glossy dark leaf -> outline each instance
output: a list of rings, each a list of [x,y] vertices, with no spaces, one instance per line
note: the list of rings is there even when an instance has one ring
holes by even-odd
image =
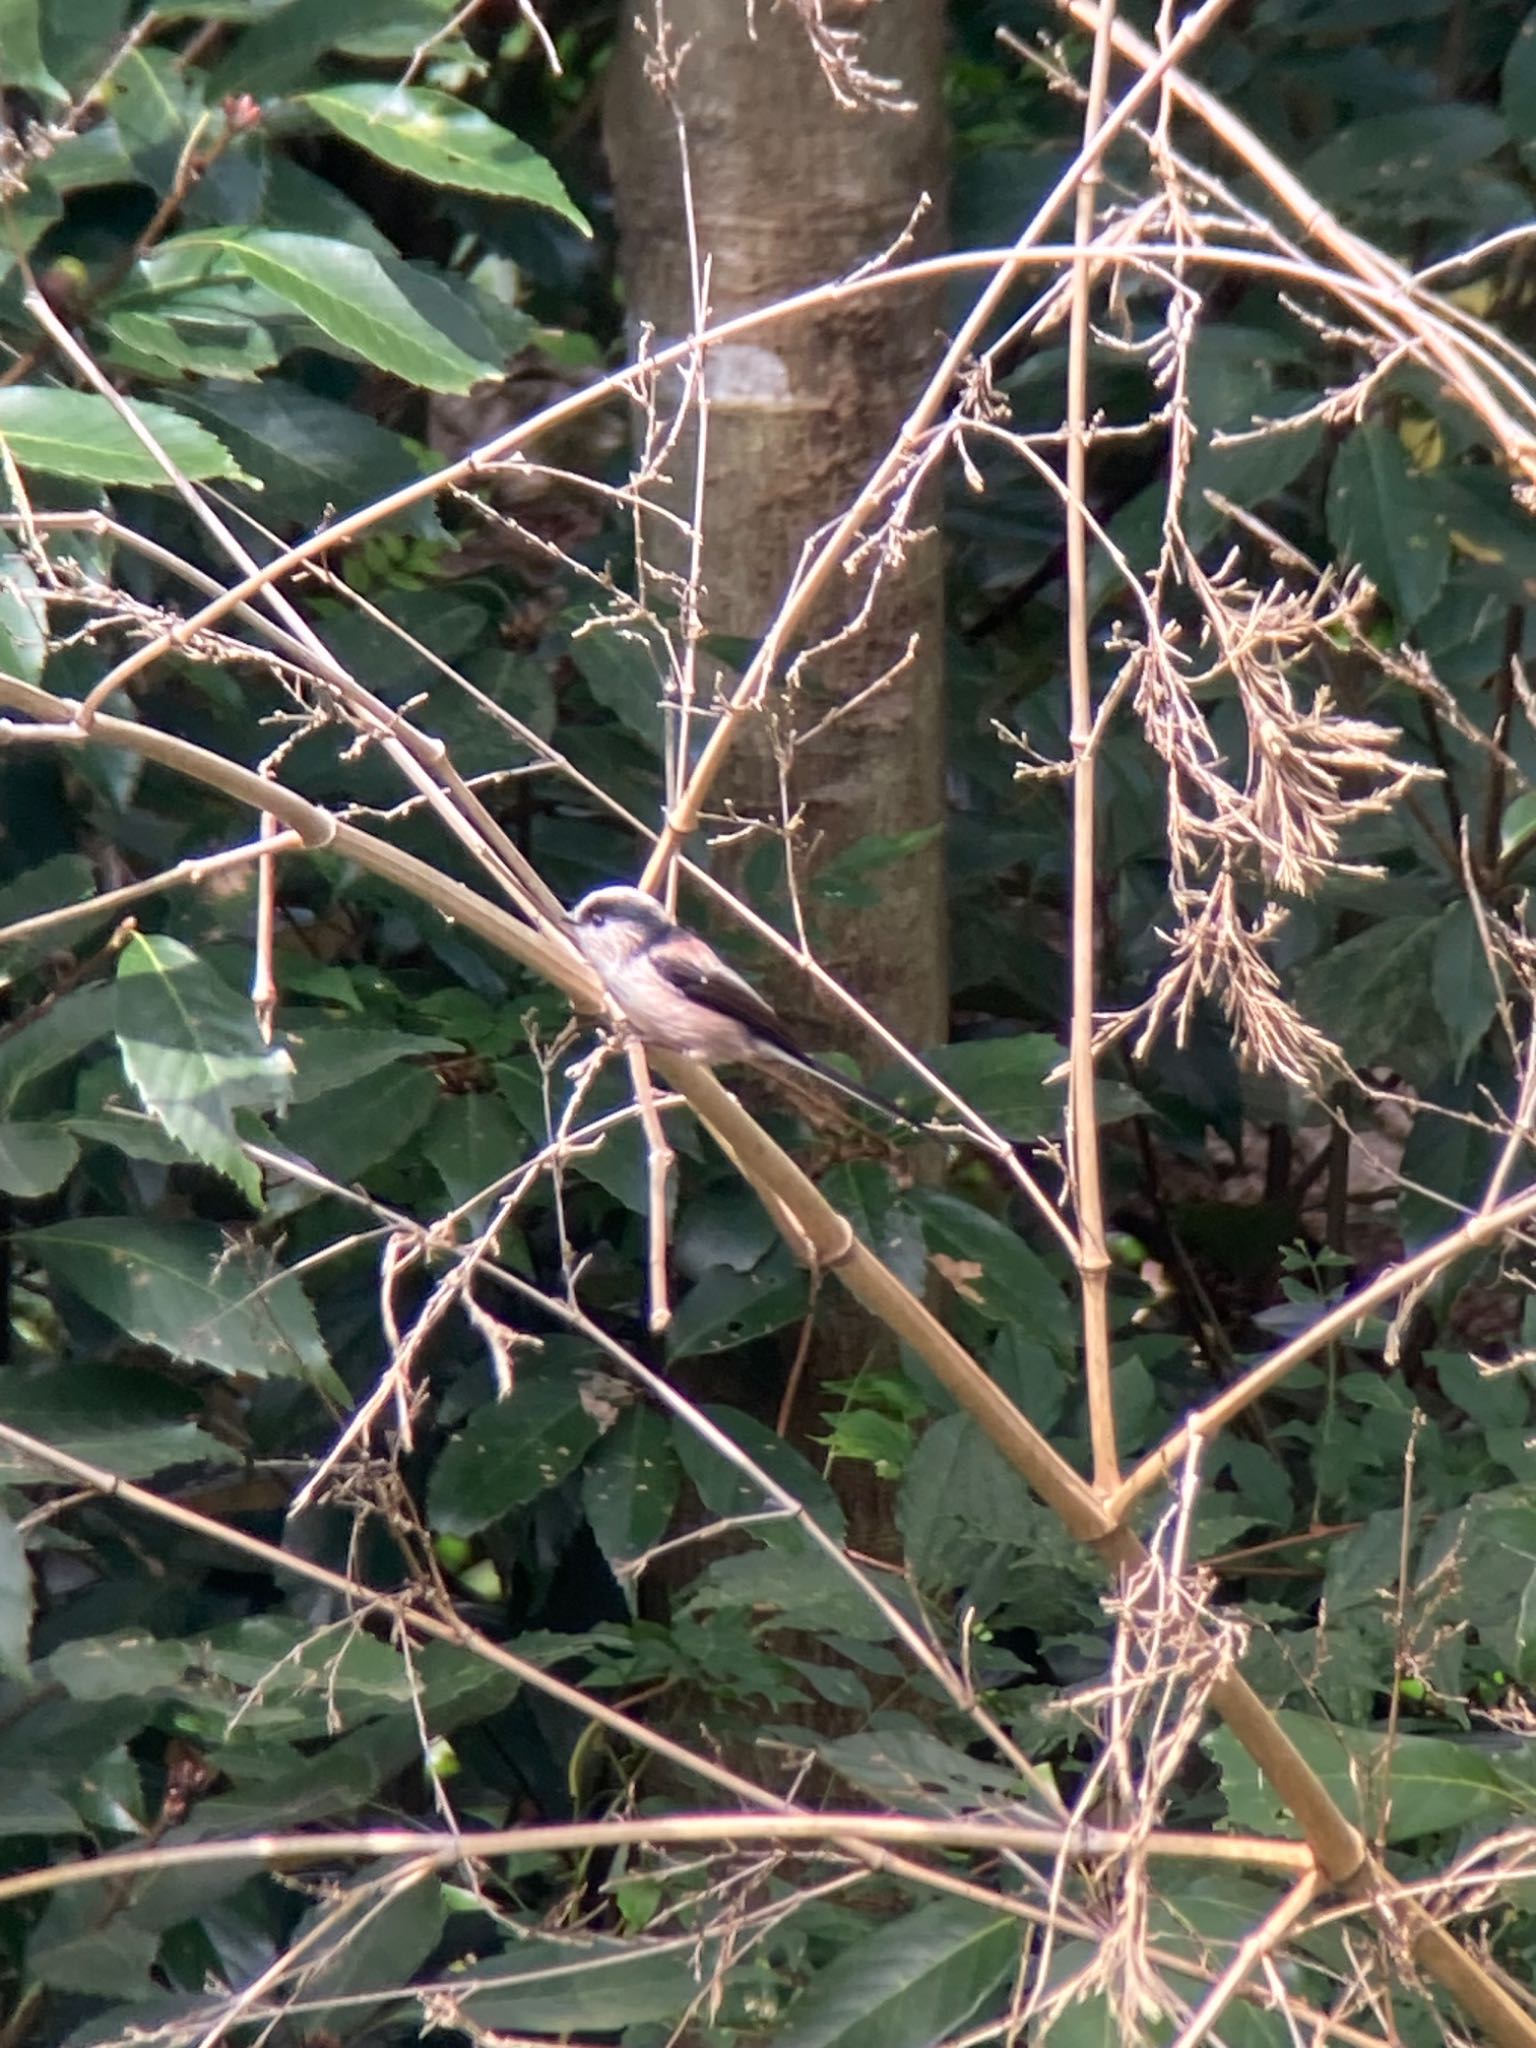
[[[255,1205],[260,1201],[260,1171],[241,1152],[234,1121],[237,1110],[281,1111],[287,1104],[293,1069],[287,1052],[262,1040],[250,1001],[238,995],[184,944],[166,937],[134,935],[120,955],[117,982],[117,1036],[125,1073],[145,1107],[192,1156],[226,1174]]]
[[[957,2032],[1019,1964],[1020,1924],[1009,1915],[992,1913],[966,1900],[946,1899],[929,1902],[883,1926],[849,1948],[811,1980],[778,2032],[779,2048],[927,2048]]]
[[[582,1504],[592,1531],[611,1568],[618,1574],[658,1543],[667,1529],[680,1490],[682,1474],[667,1421],[647,1408],[636,1406],[628,1409],[588,1459],[582,1475]]]
[[[21,1234],[16,1241],[54,1277],[136,1341],[157,1346],[176,1358],[198,1361],[225,1374],[309,1377],[334,1389],[334,1380],[310,1304],[297,1281],[278,1272],[259,1272],[209,1225],[157,1223],[134,1217],[82,1217]]]
[[[482,1406],[442,1453],[434,1468],[428,1496],[428,1518],[436,1533],[470,1536],[559,1482],[579,1464],[601,1431],[577,1374],[542,1378],[522,1377],[509,1398]]]
[[[1449,520],[1423,481],[1413,472],[1400,439],[1377,421],[1367,420],[1357,428],[1336,455],[1330,483],[1328,518],[1332,541],[1348,563],[1360,566],[1375,585],[1402,629],[1409,627],[1432,606],[1444,586],[1450,559]]]
[[[22,1538],[10,1518],[0,1513],[0,1670],[15,1678],[25,1673],[33,1610],[32,1578]]]

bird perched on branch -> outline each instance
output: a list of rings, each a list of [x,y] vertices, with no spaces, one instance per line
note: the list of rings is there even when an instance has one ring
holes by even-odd
[[[696,1057],[711,1065],[780,1062],[809,1073],[872,1110],[916,1130],[927,1130],[892,1103],[864,1088],[802,1049],[767,1001],[702,938],[678,925],[654,898],[635,888],[611,885],[588,893],[571,912],[571,935],[578,950],[597,975],[617,1010],[645,1044]]]

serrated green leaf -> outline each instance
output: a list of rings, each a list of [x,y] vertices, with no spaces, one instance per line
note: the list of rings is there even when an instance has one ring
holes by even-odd
[[[14,1677],[26,1673],[33,1608],[32,1578],[21,1536],[10,1518],[0,1513],[0,1670]]]
[[[196,1158],[229,1176],[254,1205],[261,1201],[260,1172],[242,1153],[234,1124],[235,1110],[279,1111],[287,1105],[293,1065],[286,1051],[263,1042],[250,1006],[187,947],[171,938],[134,934],[121,955],[117,978],[117,1036],[125,1073],[145,1107]]]
[[[316,1012],[313,1021],[292,1017],[281,1037],[295,1068],[291,1094],[294,1105],[307,1103],[365,1079],[398,1062],[463,1051],[455,1039],[343,1025],[333,1026]]]
[[[49,1122],[0,1122],[0,1191],[21,1199],[35,1199],[57,1190],[78,1160],[78,1146],[68,1132]]]
[[[59,908],[89,901],[95,891],[95,876],[90,862],[81,855],[63,854],[24,872],[0,890],[0,933],[7,927]],[[60,931],[45,930],[32,938],[13,941],[0,940],[0,986],[4,986],[40,958],[66,942]],[[0,550],[0,609],[3,611],[5,564]],[[77,935],[81,926],[71,923],[62,930]],[[3,650],[0,646],[0,667],[4,667]]]
[[[599,1434],[599,1423],[583,1404],[579,1380],[571,1377],[522,1380],[509,1398],[477,1411],[466,1428],[446,1448],[434,1468],[428,1494],[428,1520],[436,1533],[470,1536],[560,1481],[580,1463]]]
[[[1394,1843],[1461,1828],[1488,1817],[1512,1817],[1524,1803],[1501,1779],[1493,1759],[1472,1743],[1422,1735],[1389,1735],[1383,1730],[1343,1726],[1284,1708],[1275,1712],[1278,1722],[1353,1825],[1385,1826],[1385,1840]],[[1209,1737],[1206,1745],[1220,1768],[1232,1825],[1295,1836],[1300,1830],[1233,1736],[1224,1728]]]
[[[108,986],[89,986],[67,993],[0,1045],[0,1112],[11,1113],[24,1089],[98,1040],[111,1034],[115,1016],[115,992]]]
[[[263,481],[263,508],[273,516],[311,525],[382,497],[421,473],[423,460],[407,441],[368,416],[275,376],[249,385],[210,379],[185,394],[184,405],[225,440],[241,463]]]
[[[699,1992],[694,1967],[710,1968],[713,1948],[701,1942],[692,1955],[681,1953],[676,1944],[653,1945],[639,1938],[528,1936],[481,1957],[454,1974],[454,1992],[476,2027],[521,2032],[590,2034],[676,2019],[695,2002]]]
[[[1470,904],[1465,902],[1451,905],[1437,923],[1432,972],[1434,998],[1450,1042],[1455,1070],[1458,1075],[1496,1015],[1499,994],[1478,921]]]
[[[1434,921],[1416,912],[1389,918],[1329,947],[1303,970],[1298,979],[1300,1003],[1307,1016],[1341,1044],[1352,1064],[1363,1067],[1382,1063],[1411,1068],[1416,1078],[1425,1078],[1443,1064],[1448,1041],[1433,994],[1433,959],[1437,935]]]
[[[1361,424],[1338,451],[1330,480],[1328,511],[1329,536],[1348,562],[1359,565],[1377,588],[1400,628],[1407,628],[1431,608],[1445,584],[1450,558],[1449,522],[1411,468],[1400,440],[1378,422],[1368,420]]]
[[[930,1255],[956,1292],[991,1321],[1015,1324],[1048,1343],[1064,1345],[1071,1341],[1071,1321],[1065,1294],[1044,1261],[1006,1224],[961,1198],[925,1189],[912,1189],[905,1202],[919,1220]]]
[[[149,1973],[159,1945],[157,1935],[123,1915],[104,1919],[99,1895],[86,1886],[55,1893],[31,1935],[27,1953],[28,1967],[38,1982],[59,1991],[127,2002],[143,1996],[152,1988]]]
[[[104,396],[43,386],[16,385],[0,392],[0,439],[20,468],[95,483],[169,489],[166,472]],[[227,450],[207,431],[183,415],[161,405],[139,401],[134,404],[138,418],[177,468],[192,481],[220,478],[250,483]]]
[[[944,1898],[915,1909],[853,1944],[813,1977],[775,2034],[776,2048],[929,2048],[955,2034],[1019,1964],[1021,1938],[1017,1921],[965,1900]]]
[[[421,1152],[438,1173],[455,1208],[467,1202],[515,1168],[526,1150],[521,1130],[498,1094],[474,1091],[439,1097],[423,1133]],[[471,1212],[472,1227],[482,1229],[489,1209],[484,1203]]]
[[[624,1577],[622,1570],[660,1541],[668,1525],[680,1490],[682,1474],[666,1420],[650,1410],[635,1405],[627,1410],[589,1458],[582,1474],[582,1505],[599,1547],[626,1591],[633,1591],[633,1581]]]
[[[278,1128],[282,1144],[343,1184],[354,1182],[379,1163],[398,1154],[424,1127],[441,1098],[435,1075],[419,1067],[391,1063],[379,1076],[329,1091],[325,1096],[296,1105]]]
[[[396,168],[441,185],[523,201],[554,211],[590,238],[592,228],[571,201],[554,169],[526,144],[477,109],[446,94],[429,89],[359,81],[303,95],[300,100],[348,140]]]
[[[175,1357],[201,1362],[223,1373],[268,1377],[304,1376],[347,1399],[330,1368],[312,1309],[297,1280],[280,1272],[260,1274],[212,1226],[160,1223],[132,1217],[84,1217],[19,1234],[16,1243],[95,1310],[139,1342],[154,1345]]]
[[[461,394],[502,369],[499,350],[488,336],[472,336],[478,352],[471,356],[457,343],[470,323],[446,286],[400,262],[333,238],[275,230],[254,229],[222,232],[201,231],[179,238],[164,251],[214,249],[311,321],[326,336],[376,366],[428,390]]]
[[[360,1871],[345,1889],[317,1902],[300,1922],[295,1936],[302,1941],[314,1930],[324,1931],[323,1959],[305,1985],[306,2026],[335,2038],[365,2038],[379,2009],[360,2001],[359,1994],[374,1992],[396,2003],[402,1988],[440,1940],[445,1914],[442,1883],[434,1872],[399,1890],[398,1871],[392,1868]],[[391,1884],[391,1894],[379,1900],[380,1879]],[[327,1998],[347,2001],[334,2007],[324,2005]]]
[[[25,681],[36,682],[41,676],[46,657],[48,616],[47,604],[32,565],[15,549],[0,539],[0,667]]]
[[[196,1398],[170,1380],[117,1363],[105,1366],[74,1359],[41,1373],[0,1375],[0,1419],[39,1441],[128,1479],[148,1478],[175,1465],[227,1465],[240,1463],[240,1452],[188,1419]],[[0,1445],[0,1481],[37,1480],[50,1476],[55,1468]]]
[[[841,1543],[846,1533],[845,1515],[829,1482],[802,1453],[768,1426],[738,1409],[710,1404],[701,1411],[782,1490],[792,1496],[833,1540]],[[684,1469],[708,1510],[722,1520],[760,1512],[775,1505],[756,1483],[679,1418],[673,1425],[673,1440]],[[795,1520],[787,1518],[781,1522],[764,1522],[756,1531],[759,1541],[799,1550],[806,1541]]]
[[[178,377],[188,372],[203,378],[254,379],[277,363],[281,352],[277,338],[267,325],[230,307],[224,290],[214,287],[205,292],[189,290],[164,307],[108,309],[102,316],[102,325],[118,346],[110,357],[143,374]]]
[[[936,1048],[925,1055],[928,1063],[970,1106],[1010,1138],[1036,1139],[1058,1128],[1063,1111],[1063,1091],[1046,1087],[1046,1076],[1060,1066],[1065,1056],[1063,1045],[1046,1034],[1026,1034],[973,1040]]]
[[[745,1273],[721,1265],[707,1270],[677,1304],[666,1334],[668,1355],[675,1360],[736,1348],[803,1318],[809,1304],[809,1282],[805,1270],[776,1248],[760,1265]]]

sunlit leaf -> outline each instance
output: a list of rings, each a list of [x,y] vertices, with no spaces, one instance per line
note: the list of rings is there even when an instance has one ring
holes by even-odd
[[[35,385],[16,385],[0,391],[0,439],[20,468],[97,483],[170,488],[168,474],[103,395]],[[134,412],[173,464],[191,481],[223,478],[248,481],[230,455],[211,434],[179,413],[157,404],[135,401]]]
[[[175,249],[214,249],[308,318],[324,334],[367,361],[407,381],[433,391],[462,393],[501,369],[500,350],[483,330],[476,335],[462,306],[444,285],[405,264],[337,239],[275,230],[252,229],[221,232],[201,231],[178,239]],[[476,353],[466,353],[459,340],[468,339]]]
[[[359,80],[302,96],[301,101],[349,140],[398,169],[442,185],[535,204],[556,212],[589,237],[591,230],[550,165],[517,137],[474,107],[439,91]]]
[[[186,946],[171,938],[134,934],[121,955],[117,979],[117,1035],[125,1072],[147,1110],[195,1157],[229,1176],[253,1203],[260,1203],[260,1172],[241,1152],[233,1121],[237,1108],[277,1111],[286,1105],[292,1072],[289,1054],[262,1041],[249,1000],[238,995]]]
[[[138,1342],[154,1345],[179,1358],[198,1361],[226,1374],[312,1377],[338,1392],[311,1307],[297,1280],[279,1272],[259,1272],[210,1225],[158,1223],[136,1217],[81,1217],[17,1235],[17,1244],[83,1300]]]

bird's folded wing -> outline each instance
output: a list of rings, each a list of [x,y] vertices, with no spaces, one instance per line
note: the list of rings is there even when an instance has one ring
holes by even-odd
[[[744,979],[700,947],[697,955],[678,947],[670,947],[662,958],[654,956],[657,970],[679,994],[737,1022],[778,1049],[797,1060],[805,1057],[790,1032],[763,997]]]

